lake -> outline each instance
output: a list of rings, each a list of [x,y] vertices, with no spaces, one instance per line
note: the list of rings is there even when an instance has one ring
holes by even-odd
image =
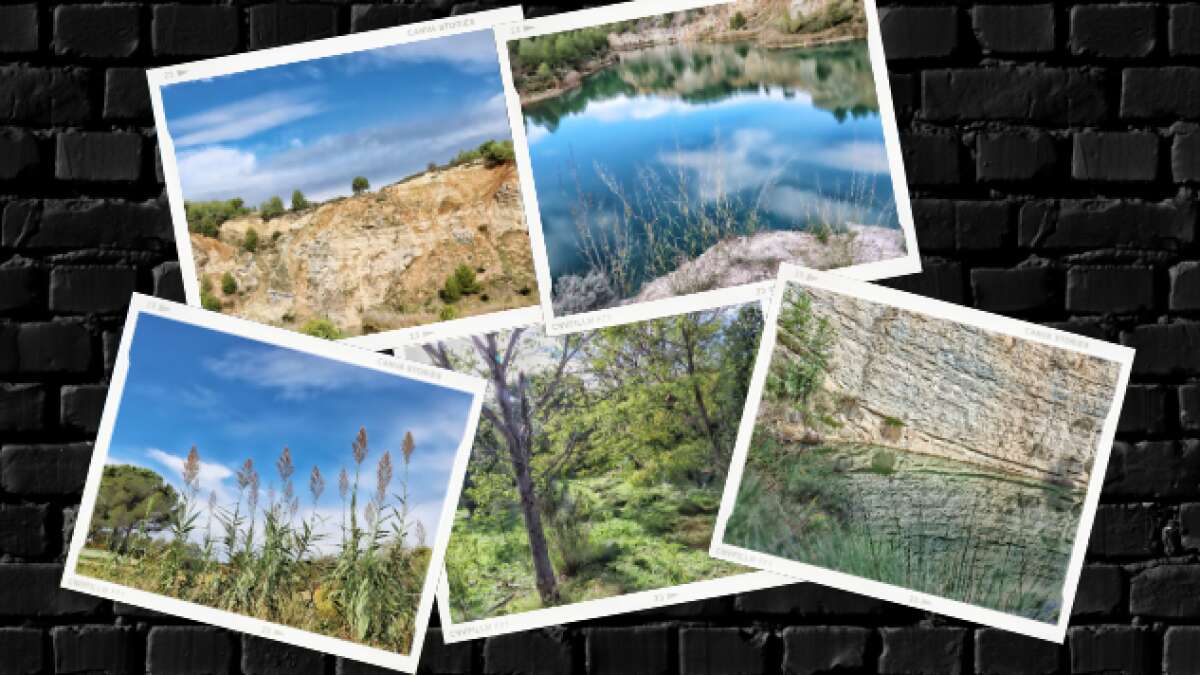
[[[879,109],[866,42],[858,41],[828,47],[771,49],[745,44],[695,44],[662,46],[618,54],[618,61],[560,96],[524,106],[526,129],[552,278],[586,274],[604,255],[629,259],[629,284],[620,293],[629,298],[639,286],[731,235],[760,230],[803,230],[819,222],[836,226],[852,223],[898,228]]]

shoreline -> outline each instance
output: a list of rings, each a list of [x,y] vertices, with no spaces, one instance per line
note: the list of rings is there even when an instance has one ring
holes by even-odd
[[[593,66],[574,71],[580,76],[569,83],[561,83],[556,87],[529,93],[518,92],[520,104],[522,108],[560,97],[581,87],[585,79],[619,63],[619,55],[661,46],[683,44],[725,44],[737,42],[754,42],[757,46],[767,49],[813,48],[865,40],[867,36],[847,35],[813,36],[790,36],[798,39],[769,40],[762,32],[746,31],[721,33],[701,39],[681,40],[676,37],[661,39],[647,38],[612,49]]]

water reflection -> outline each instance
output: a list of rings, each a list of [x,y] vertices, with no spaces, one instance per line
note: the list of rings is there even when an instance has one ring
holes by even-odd
[[[633,297],[642,283],[662,275],[725,238],[758,230],[803,230],[816,224],[861,224],[898,228],[870,59],[864,41],[831,47],[800,49],[771,49],[739,44],[664,46],[620,54],[617,64],[584,79],[582,85],[555,98],[525,106],[526,128],[552,277],[582,276],[599,271],[613,278],[619,298]],[[612,257],[623,257],[615,272]]]

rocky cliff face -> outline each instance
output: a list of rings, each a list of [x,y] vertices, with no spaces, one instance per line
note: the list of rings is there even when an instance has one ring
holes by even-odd
[[[900,449],[964,462],[996,472],[1078,487],[1087,485],[1097,440],[1113,396],[1120,367],[1115,363],[832,293],[808,289],[815,314],[827,318],[836,336],[824,385],[824,403],[841,426],[825,434],[833,439]],[[799,437],[803,432],[783,420],[778,430]],[[776,358],[795,358],[784,347],[777,347]]]
[[[537,304],[537,295],[528,232],[523,214],[515,166],[511,163],[489,168],[478,162],[428,172],[370,193],[330,201],[298,213],[289,213],[266,222],[256,215],[225,222],[221,227],[219,240],[191,233],[193,253],[200,278],[208,278],[223,312],[274,325],[297,327],[312,319],[328,319],[349,336],[432,323],[449,315],[470,316]],[[437,294],[452,271],[462,263],[475,270],[483,292],[462,298],[447,310]],[[237,281],[238,292],[226,295],[221,292],[221,277],[228,271]],[[242,242],[251,227],[258,233],[259,245],[255,252],[243,251]]]

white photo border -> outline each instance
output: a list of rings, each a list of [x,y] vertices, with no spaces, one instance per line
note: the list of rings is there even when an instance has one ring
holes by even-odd
[[[481,31],[494,31],[498,26],[523,20],[523,9],[518,5],[498,9],[329,38],[303,43],[148,70],[147,76],[171,218],[186,301],[192,306],[200,306],[200,290],[184,207],[184,198],[173,139],[170,134],[162,98],[162,89],[167,86],[323,58]],[[462,329],[454,324],[478,321],[482,325],[504,328],[543,320],[540,303],[525,307],[500,311],[480,316],[393,330],[345,339],[349,344],[372,349],[401,342],[413,343],[439,336],[442,330],[454,335]]]
[[[550,270],[520,97],[515,87],[507,45],[510,41],[609,23],[694,9],[729,4],[733,0],[635,0],[629,2],[532,19],[497,27],[495,32],[518,169],[547,334],[552,336],[664,317],[686,312],[681,307],[712,308],[755,300],[762,289],[771,289],[775,283],[771,280],[555,318],[553,307],[553,281]],[[868,24],[868,46],[897,212],[907,251],[902,257],[847,266],[836,270],[841,276],[870,281],[917,273],[922,270],[903,159],[883,48],[875,0],[861,0]]]
[[[753,570],[728,576],[632,593],[471,621],[457,622],[452,618],[450,592],[444,567],[437,590],[438,608],[444,643],[448,644],[588,620],[612,615],[653,609],[683,603],[745,592],[767,589],[795,583],[795,579],[767,572]],[[758,289],[756,298],[742,303],[759,301],[765,318],[769,298],[767,289]],[[465,328],[459,335],[432,339],[427,342],[443,339],[464,339],[492,331],[469,331]],[[683,314],[710,309],[721,309],[726,307],[698,306],[678,314]],[[415,348],[418,344],[393,344],[398,356],[404,348]],[[531,322],[526,326],[544,328],[541,323]],[[688,303],[697,302],[689,298]]]
[[[474,439],[487,383],[482,379],[363,350],[358,348],[134,293],[131,300],[106,399],[61,583],[63,588],[113,600],[310,649],[315,649],[377,666],[415,673],[421,652]],[[119,414],[130,363],[129,352],[141,315],[152,315],[245,338],[332,360],[468,393],[473,397],[463,435],[456,450],[418,606],[410,654],[395,653],[357,643],[77,574],[75,570],[87,537],[114,428]]]
[[[1081,571],[1131,371],[1134,349],[1042,326],[827,273],[785,264],[781,269],[762,336],[710,550],[711,556],[840,589],[1057,643],[1064,643]],[[725,530],[737,499],[777,335],[777,323],[785,292],[793,283],[965,325],[1114,362],[1120,366],[1114,394],[1096,446],[1091,473],[1064,580],[1058,622],[1044,622],[925,593],[725,543]]]

